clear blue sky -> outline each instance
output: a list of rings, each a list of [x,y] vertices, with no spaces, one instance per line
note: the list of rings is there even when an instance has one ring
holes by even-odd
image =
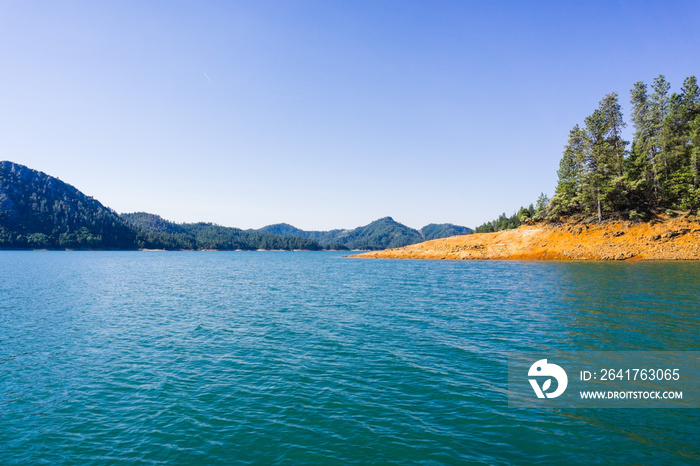
[[[175,221],[207,221],[249,229],[283,221],[305,229],[350,228],[388,215],[412,227],[448,222],[472,227],[554,191],[558,162],[570,128],[591,113],[605,93],[618,91],[627,119],[631,84],[665,74],[676,92],[687,75],[700,75],[700,1],[550,1],[244,1],[0,1],[0,159],[21,163],[61,178],[119,212],[148,211]]]

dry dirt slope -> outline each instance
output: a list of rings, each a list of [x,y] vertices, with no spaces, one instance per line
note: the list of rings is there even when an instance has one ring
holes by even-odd
[[[364,253],[352,257],[365,258],[452,259],[537,260],[700,260],[700,222],[694,219],[669,219],[641,223],[613,221],[599,223],[539,224],[522,226],[516,229],[494,233],[474,234],[429,241],[401,248]]]

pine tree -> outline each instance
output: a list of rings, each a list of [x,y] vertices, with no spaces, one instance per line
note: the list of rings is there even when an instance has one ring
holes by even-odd
[[[621,176],[624,174],[624,166],[627,142],[622,139],[622,131],[626,125],[624,121],[619,102],[617,93],[614,92],[606,95],[600,103],[600,109],[607,127],[606,141],[609,160],[616,175]]]
[[[631,92],[631,119],[635,130],[631,150],[627,151],[628,142],[623,140],[622,132],[626,126],[616,92],[610,93],[601,100],[598,107],[585,121],[584,130],[577,125],[572,129],[559,166],[557,189],[548,210],[552,217],[580,212],[597,215],[600,222],[607,213],[618,214],[626,212],[631,218],[643,218],[643,212],[658,209],[692,209],[700,207],[700,88],[694,75],[685,79],[680,93],[669,94],[670,85],[662,74],[654,80],[650,95],[644,81],[636,82]]]
[[[582,197],[584,201],[584,209],[588,212],[597,212],[598,219],[602,222],[602,207],[605,196],[605,188],[609,183],[610,174],[608,169],[609,163],[605,136],[607,132],[605,119],[600,109],[596,109],[593,114],[585,119],[586,129],[584,160],[585,168],[582,180]]]
[[[674,93],[669,99],[666,115],[663,122],[662,141],[662,152],[666,170],[666,176],[661,182],[663,196],[659,205],[668,208],[685,208],[689,206],[689,202],[692,195],[692,179],[690,155],[688,144],[688,137],[689,129],[686,106],[682,95]]]
[[[700,168],[700,115],[698,115],[689,123],[691,146],[691,171],[693,175],[693,186],[695,193],[696,203],[700,202],[700,193],[698,192],[700,189],[700,174],[699,176]]]
[[[681,98],[683,109],[683,118],[687,125],[682,139],[688,150],[688,170],[691,180],[691,185],[689,195],[688,204],[694,207],[700,206],[700,98],[700,87],[695,76],[689,76],[684,82],[681,91]]]
[[[646,84],[640,81],[635,83],[631,91],[632,121],[635,130],[629,158],[627,160],[626,166],[627,182],[630,187],[630,201],[633,206],[648,209],[653,202],[656,190],[652,159],[653,151],[651,143],[652,129],[650,114],[650,103]]]
[[[581,181],[585,151],[585,131],[580,128],[578,124],[570,130],[568,143],[565,147],[564,153],[559,165],[558,176],[558,182],[552,202],[552,207],[555,213],[560,214],[567,214],[580,209],[580,198]]]
[[[605,136],[605,148],[607,152],[605,159],[609,165],[607,168],[610,175],[607,183],[604,188],[606,208],[613,212],[619,212],[625,209],[628,205],[629,192],[631,187],[625,176],[625,168],[628,142],[622,138],[622,131],[626,127],[619,102],[617,93],[613,92],[605,96],[600,103],[600,109],[605,121],[607,130]]]
[[[640,197],[651,199],[651,190],[654,185],[654,177],[652,167],[651,133],[650,106],[649,97],[647,91],[647,86],[644,82],[640,81],[634,84],[634,88],[631,90],[632,118],[633,125],[635,129],[630,158],[628,161],[628,174],[630,179],[640,182]]]
[[[663,197],[662,184],[664,184],[667,178],[667,165],[666,155],[663,150],[665,137],[664,130],[664,120],[666,116],[668,108],[668,92],[671,86],[666,80],[664,75],[659,75],[655,80],[652,86],[653,92],[650,98],[650,110],[648,115],[650,128],[649,153],[651,160],[654,176],[654,184],[656,196],[655,203],[659,205],[660,197]]]

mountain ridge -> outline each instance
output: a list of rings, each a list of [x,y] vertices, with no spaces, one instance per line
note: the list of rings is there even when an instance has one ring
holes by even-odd
[[[143,212],[121,214],[122,218],[139,231],[137,238],[143,249],[185,249],[244,250],[253,250],[257,249],[270,250],[320,250],[321,246],[316,242],[310,239],[293,236],[283,236],[260,232],[253,232],[231,227],[222,226],[211,222],[175,223],[164,219],[158,215]]]
[[[303,230],[286,223],[273,224],[253,231],[262,231],[282,235],[293,235],[313,239],[324,247],[338,249],[359,249],[378,250],[405,246],[429,240],[457,235],[471,234],[473,230],[469,228],[452,224],[429,224],[419,230],[411,228],[396,221],[392,217],[388,216],[376,220],[366,225],[350,229],[337,229],[325,231]]]
[[[135,234],[115,211],[103,205],[92,197],[87,196],[71,185],[44,173],[10,161],[0,161],[0,248],[36,248],[87,249],[91,248],[110,249],[135,249]]]
[[[177,250],[182,249],[252,250],[257,249],[311,250],[328,249],[353,249],[376,250],[406,246],[444,235],[471,232],[470,228],[449,224],[430,224],[419,231],[395,221],[392,217],[384,217],[354,229],[337,229],[325,231],[305,231],[286,223],[275,224],[256,230],[245,230],[204,222],[177,224],[152,213],[140,212],[120,214],[69,184],[47,174],[10,161],[0,161],[0,249],[111,249],[120,250],[153,249]]]
[[[317,250],[321,249],[317,242],[301,238],[246,232],[240,229],[225,227],[204,222],[178,225],[151,214],[121,215],[69,184],[47,174],[10,161],[0,161],[0,249],[67,249],[110,250],[163,249],[221,249],[225,250],[242,249],[298,249]]]

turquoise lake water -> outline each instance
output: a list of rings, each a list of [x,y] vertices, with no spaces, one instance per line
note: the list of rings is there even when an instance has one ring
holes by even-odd
[[[608,464],[700,464],[700,409],[512,409],[507,404],[507,352],[516,351],[700,350],[700,263],[590,263],[355,260],[330,252],[0,252],[0,464],[389,464]]]

